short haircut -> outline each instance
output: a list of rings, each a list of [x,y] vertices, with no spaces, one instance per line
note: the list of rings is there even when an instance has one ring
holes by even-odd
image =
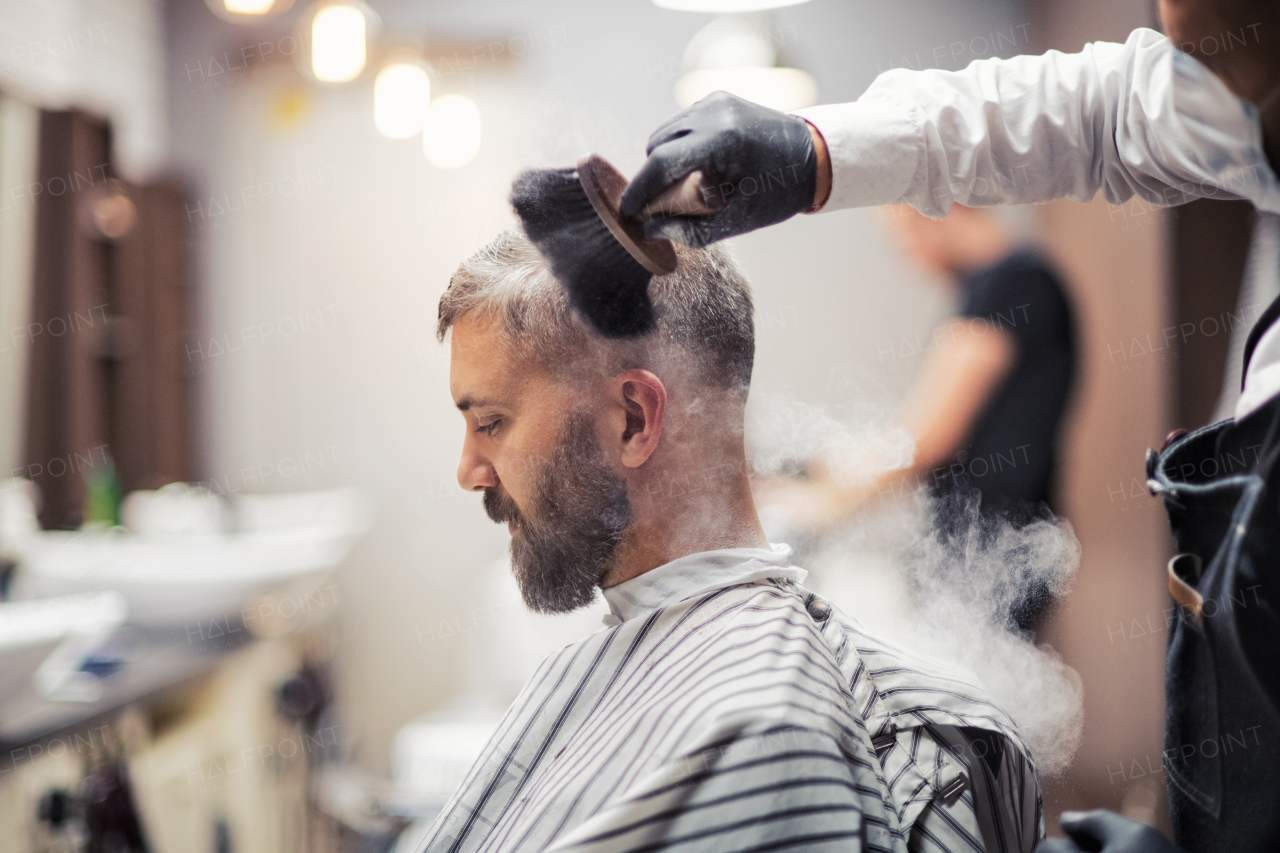
[[[744,398],[750,383],[754,354],[753,304],[747,279],[722,245],[693,250],[677,244],[677,271],[651,279],[649,290],[657,321],[655,330],[634,339],[606,339],[594,331],[571,307],[566,290],[555,280],[548,263],[519,227],[513,227],[499,235],[458,267],[440,301],[437,334],[442,343],[449,329],[465,316],[477,312],[500,319],[501,338],[513,354],[542,365],[555,374],[569,373],[592,355],[604,355],[606,368],[615,371],[679,364],[692,368],[699,386],[739,392]]]

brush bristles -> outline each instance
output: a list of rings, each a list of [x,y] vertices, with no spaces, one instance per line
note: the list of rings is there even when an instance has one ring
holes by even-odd
[[[525,170],[513,183],[511,201],[524,226],[525,233],[548,261],[556,278],[567,289],[572,305],[605,337],[634,337],[651,331],[656,324],[653,308],[648,295],[648,283],[652,276],[617,240],[594,210],[578,178],[576,169]]]

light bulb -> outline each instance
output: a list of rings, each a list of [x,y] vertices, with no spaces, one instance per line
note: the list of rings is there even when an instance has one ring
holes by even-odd
[[[224,7],[227,12],[244,15],[263,15],[269,12],[274,4],[275,0],[224,0]]]
[[[214,15],[221,20],[243,25],[277,16],[291,8],[295,0],[204,0],[205,4]]]
[[[311,33],[312,39],[311,52],[312,70],[316,78],[323,82],[344,82],[354,79],[363,70],[366,60],[366,24],[364,14],[356,6],[336,4],[323,7],[316,12],[312,22]]]
[[[438,98],[431,104],[423,130],[424,153],[431,164],[441,168],[452,168],[464,165],[475,157],[480,147],[480,116],[478,107],[472,99],[462,95],[446,95]]]
[[[422,131],[430,103],[430,83],[427,73],[421,66],[408,63],[394,63],[386,66],[380,71],[375,81],[374,98],[375,124],[380,133],[391,138],[406,138]]]

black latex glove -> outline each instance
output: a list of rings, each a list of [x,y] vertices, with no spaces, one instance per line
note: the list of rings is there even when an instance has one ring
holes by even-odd
[[[1106,810],[1096,810],[1088,812],[1063,812],[1060,818],[1061,827],[1069,835],[1070,839],[1046,839],[1037,846],[1035,853],[1079,853],[1084,850],[1090,853],[1182,853],[1179,849],[1154,828]]]
[[[698,169],[709,186],[704,198],[717,213],[695,217],[673,216],[651,219],[644,227],[649,236],[674,240],[695,248],[780,222],[813,206],[817,173],[816,155],[807,122],[722,91],[710,95],[673,117],[650,137],[647,148],[649,158],[621,197],[621,213],[635,217],[669,185]]]

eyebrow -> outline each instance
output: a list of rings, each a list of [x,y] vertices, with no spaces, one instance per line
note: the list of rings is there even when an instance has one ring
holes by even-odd
[[[492,405],[491,401],[482,399],[478,400],[469,396],[465,396],[455,404],[459,411],[465,412],[474,407]]]

